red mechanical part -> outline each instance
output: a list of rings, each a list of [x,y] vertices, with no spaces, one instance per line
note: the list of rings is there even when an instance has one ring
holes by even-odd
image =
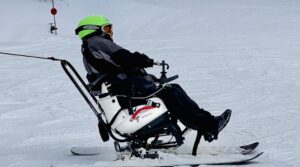
[[[138,114],[144,110],[149,110],[157,107],[151,106],[145,106],[139,109],[135,112],[133,113],[135,114],[133,114],[131,119],[134,120],[137,116]]]

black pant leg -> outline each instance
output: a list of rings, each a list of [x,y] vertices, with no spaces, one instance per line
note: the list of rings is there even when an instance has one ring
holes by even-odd
[[[188,127],[199,130],[206,131],[210,131],[216,128],[216,122],[214,118],[209,112],[205,110],[200,108],[197,103],[192,100],[181,87],[177,84],[170,84],[165,87],[157,96],[161,98],[164,102],[170,112],[184,124]]]

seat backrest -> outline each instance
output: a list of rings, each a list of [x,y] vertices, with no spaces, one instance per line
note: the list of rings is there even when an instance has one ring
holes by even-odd
[[[118,101],[117,96],[113,96],[109,95],[100,99],[99,98],[99,103],[104,111],[105,116],[107,120],[107,122],[111,122],[113,118],[121,108],[121,107]],[[105,94],[109,93],[108,89],[109,85],[107,85],[104,83],[102,83],[101,90],[101,94]]]
[[[100,77],[89,84],[88,86],[91,94],[98,95],[102,93],[102,87],[103,83],[107,82],[109,80],[110,76],[108,75],[104,75]]]

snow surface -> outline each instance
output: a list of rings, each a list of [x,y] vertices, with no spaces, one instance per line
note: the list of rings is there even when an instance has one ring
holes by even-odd
[[[227,108],[231,108],[233,113],[230,123],[221,133],[218,141],[211,143],[202,142],[200,147],[248,144],[254,141],[261,142],[260,149],[266,153],[249,166],[263,167],[268,166],[300,166],[300,160],[300,105],[299,101],[300,97],[300,1],[296,0],[185,0],[130,0],[91,0],[87,1],[73,0],[56,0],[58,29],[58,37],[48,33],[49,24],[52,20],[50,13],[51,3],[37,0],[0,0],[0,51],[27,54],[48,57],[52,56],[68,60],[77,68],[81,75],[85,76],[80,49],[81,42],[74,34],[74,30],[79,20],[87,15],[100,14],[106,15],[114,24],[115,42],[132,51],[140,51],[159,61],[166,60],[171,66],[168,75],[179,74],[180,78],[177,81],[199,105],[217,115]],[[62,70],[59,63],[40,60],[19,58],[0,55],[0,166],[18,167],[27,166],[105,166],[98,157],[73,157],[68,150],[73,146],[113,146],[113,140],[103,144],[98,134],[96,118]],[[195,136],[194,131],[186,137],[185,147],[192,147]],[[151,165],[151,161],[139,160],[141,166]],[[159,68],[148,70],[159,76]]]

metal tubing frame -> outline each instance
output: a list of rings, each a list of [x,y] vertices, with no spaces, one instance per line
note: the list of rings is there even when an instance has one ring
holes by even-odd
[[[98,119],[99,123],[101,123],[105,128],[109,134],[115,141],[122,142],[126,142],[132,140],[131,136],[124,139],[120,139],[118,138],[112,133],[111,128],[110,126],[105,123],[101,116],[102,112],[103,113],[103,109],[102,109],[100,104],[97,101],[96,97],[93,95],[89,93],[90,97],[94,100],[94,102],[98,104],[98,106],[101,111],[101,112],[98,112],[96,108],[90,100],[86,94],[82,89],[81,87],[72,75],[69,69],[67,68],[71,69],[72,72],[80,82],[88,93],[89,91],[89,90],[85,82],[84,81],[72,65],[68,61],[64,60],[59,60],[61,61],[61,65],[63,69],[72,82],[88,104]]]

